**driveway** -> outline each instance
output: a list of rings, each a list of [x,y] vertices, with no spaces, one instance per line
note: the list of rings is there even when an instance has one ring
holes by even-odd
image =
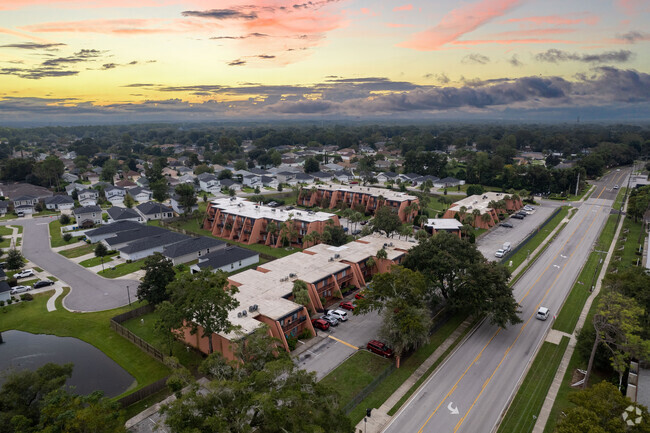
[[[59,254],[51,250],[50,245],[48,225],[55,217],[35,218],[13,220],[2,224],[4,225],[19,225],[24,226],[22,248],[22,254],[35,265],[43,269],[63,282],[72,289],[62,302],[67,310],[89,312],[106,310],[128,305],[127,285],[130,292],[131,301],[135,301],[137,289],[139,282],[134,280],[118,279],[107,279],[99,276]]]

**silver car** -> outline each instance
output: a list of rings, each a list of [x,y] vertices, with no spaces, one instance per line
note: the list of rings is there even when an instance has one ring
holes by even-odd
[[[13,295],[29,291],[31,288],[32,287],[28,286],[19,285],[14,287],[10,290],[10,295]]]

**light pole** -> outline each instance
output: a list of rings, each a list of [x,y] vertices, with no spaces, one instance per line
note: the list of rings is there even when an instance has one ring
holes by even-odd
[[[129,306],[131,305],[130,294],[129,287],[127,284],[126,289],[127,287],[127,293]]]

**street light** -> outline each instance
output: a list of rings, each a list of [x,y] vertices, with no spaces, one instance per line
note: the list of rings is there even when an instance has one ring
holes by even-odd
[[[127,284],[126,289],[127,287],[127,293],[129,306],[131,305],[130,294],[129,287]]]

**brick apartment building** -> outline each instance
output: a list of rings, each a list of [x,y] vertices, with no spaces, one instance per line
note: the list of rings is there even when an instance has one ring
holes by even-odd
[[[480,195],[473,195],[452,204],[442,217],[445,218],[454,218],[458,212],[461,223],[466,220],[466,215],[473,214],[478,209],[478,215],[474,217],[473,226],[477,228],[489,229],[499,222],[499,214],[508,211],[517,211],[523,207],[522,200],[515,200],[511,198],[507,200],[503,197],[511,197],[506,194],[495,192],[487,192]],[[505,209],[500,209],[493,205],[502,200],[505,202]],[[464,206],[464,214],[460,211]],[[485,214],[489,215],[489,218],[482,216]]]

